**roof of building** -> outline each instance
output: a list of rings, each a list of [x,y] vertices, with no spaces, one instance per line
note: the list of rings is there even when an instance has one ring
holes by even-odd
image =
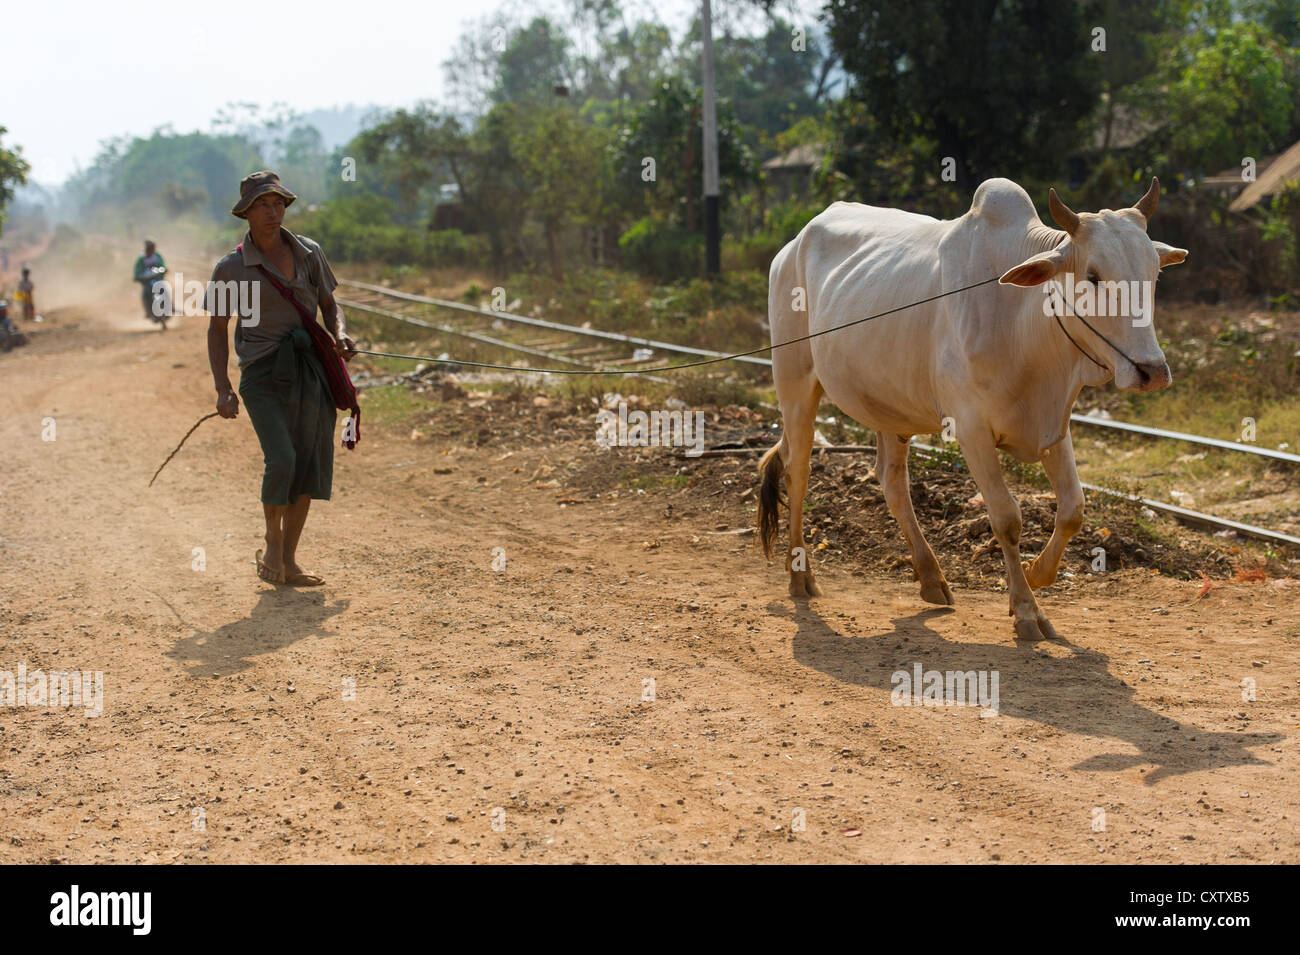
[[[825,154],[824,144],[816,143],[810,143],[797,146],[784,153],[765,161],[762,165],[765,170],[802,169],[810,169],[819,165]]]
[[[1255,181],[1248,184],[1241,193],[1229,206],[1230,211],[1244,211],[1255,206],[1264,199],[1278,192],[1287,184],[1300,178],[1300,140],[1280,154],[1257,163]]]

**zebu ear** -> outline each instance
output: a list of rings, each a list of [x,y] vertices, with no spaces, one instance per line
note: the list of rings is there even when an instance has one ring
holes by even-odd
[[[1159,256],[1159,263],[1161,268],[1182,263],[1188,254],[1187,250],[1176,248],[1162,242],[1152,240],[1153,244]]]
[[[1038,286],[1053,278],[1064,268],[1065,258],[1058,249],[1034,256],[1000,276],[999,283],[1024,287]]]

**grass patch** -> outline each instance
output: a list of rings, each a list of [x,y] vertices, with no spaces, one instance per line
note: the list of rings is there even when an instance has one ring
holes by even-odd
[[[362,421],[384,425],[389,425],[405,423],[418,412],[425,409],[430,401],[422,395],[418,396],[404,385],[396,384],[373,388],[360,392],[360,399],[364,417]]]
[[[404,374],[413,371],[416,364],[406,359],[401,359],[373,356],[361,356],[361,360],[373,374]]]

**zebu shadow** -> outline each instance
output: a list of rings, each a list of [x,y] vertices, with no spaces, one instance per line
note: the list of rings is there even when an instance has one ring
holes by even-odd
[[[165,656],[190,665],[187,672],[190,677],[207,678],[231,675],[254,666],[252,658],[277,651],[307,637],[328,635],[323,626],[325,621],[348,608],[349,600],[326,603],[324,594],[317,590],[267,589],[260,592],[259,599],[246,618],[229,622],[209,632],[198,631],[179,641]]]
[[[1072,655],[1061,659],[1022,644],[986,645],[946,639],[927,625],[930,620],[957,612],[951,608],[935,608],[891,620],[893,630],[859,637],[840,634],[804,600],[792,610],[789,605],[769,604],[769,612],[794,620],[799,627],[793,641],[794,660],[840,681],[891,692],[895,670],[912,673],[914,664],[920,663],[923,671],[996,671],[999,675],[999,715],[1029,719],[1071,733],[1124,740],[1139,750],[1138,754],[1112,753],[1095,756],[1072,767],[1077,770],[1113,772],[1148,763],[1157,767],[1143,778],[1147,785],[1180,773],[1244,765],[1272,765],[1250,753],[1248,747],[1276,743],[1282,736],[1272,733],[1207,732],[1152,711],[1134,701],[1134,690],[1108,671],[1109,657],[1095,650],[1054,642],[1051,647],[1067,646]]]

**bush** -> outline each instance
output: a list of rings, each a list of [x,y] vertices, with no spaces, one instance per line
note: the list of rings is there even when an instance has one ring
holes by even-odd
[[[822,207],[793,204],[784,208],[773,210],[768,217],[768,223],[764,230],[724,249],[724,266],[729,269],[756,270],[766,275],[776,254],[790,241],[817,215],[822,211]]]
[[[1280,294],[1276,297],[1284,303],[1291,297],[1290,293],[1300,289],[1300,182],[1293,181],[1285,185],[1262,207],[1261,236],[1271,252],[1271,288]]]
[[[390,199],[372,195],[337,198],[293,222],[293,229],[318,241],[331,259],[345,262],[378,261],[394,265],[405,264],[427,266],[478,265],[488,257],[488,243],[483,236],[468,236],[458,230],[425,231],[396,224],[393,220],[394,204]]]
[[[685,230],[668,222],[652,217],[644,217],[620,237],[619,244],[626,265],[637,271],[664,281],[699,276],[704,269],[704,235]]]
[[[426,232],[424,239],[424,257],[430,261],[426,264],[443,265],[479,265],[487,259],[490,253],[486,238],[478,235],[467,235],[456,229]]]

